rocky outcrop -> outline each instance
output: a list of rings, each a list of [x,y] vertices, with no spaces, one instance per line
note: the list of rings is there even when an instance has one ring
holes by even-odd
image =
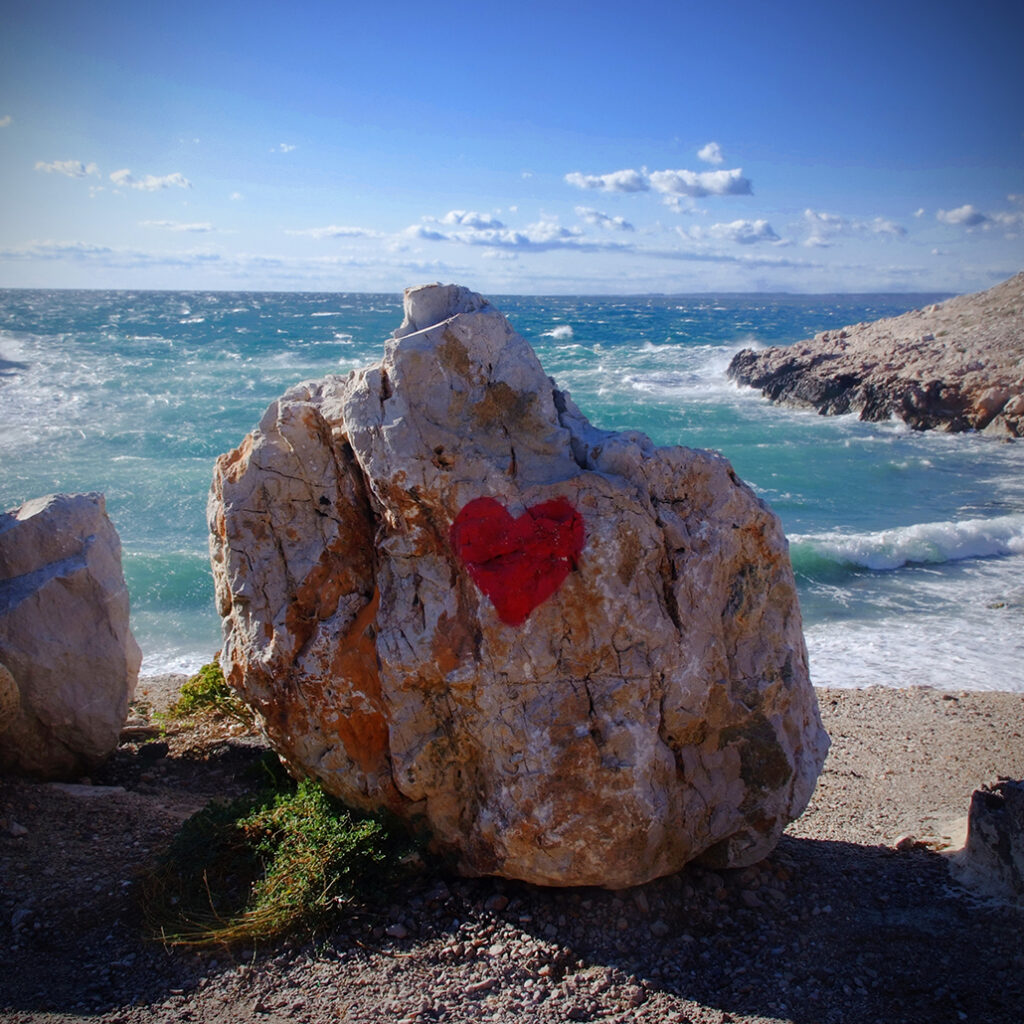
[[[142,655],[129,629],[129,601],[121,564],[121,546],[100,494],[57,495],[36,499],[0,516],[0,660],[8,674],[0,673],[6,714],[0,716],[0,770],[45,778],[68,778],[87,772],[115,748],[137,680]]]
[[[727,373],[736,381],[757,388],[774,401],[814,407],[824,414],[858,413],[863,420],[876,421],[897,417],[916,429],[939,429],[952,432],[976,430],[1003,436],[1024,437],[1024,277],[1022,273],[987,291],[959,297],[896,317],[821,333],[812,339],[787,346],[741,351],[733,359]]]
[[[961,882],[988,895],[1018,901],[1024,906],[1024,781],[1001,779],[995,784],[975,791],[972,795],[969,812],[967,841],[963,850],[957,854],[951,866],[954,874]]]
[[[643,434],[598,432],[545,375],[532,349],[485,299],[459,287],[434,285],[407,291],[405,317],[377,367],[295,386],[273,404],[238,448],[218,459],[209,505],[212,566],[226,636],[221,659],[227,678],[261,716],[270,741],[296,773],[317,777],[332,793],[361,808],[387,808],[423,826],[466,874],[498,874],[544,884],[625,886],[673,871],[697,856],[714,865],[745,865],[764,857],[811,796],[827,746],[809,678],[793,575],[779,521],[717,455],[683,448],[656,448]]]

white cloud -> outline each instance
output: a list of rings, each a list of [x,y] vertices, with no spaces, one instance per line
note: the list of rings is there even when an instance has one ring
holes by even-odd
[[[970,229],[987,223],[989,219],[986,215],[971,204],[966,204],[958,208],[949,211],[940,209],[935,216],[941,222],[955,226],[962,226]]]
[[[401,232],[402,237],[416,240],[429,241],[445,241],[452,237],[434,229],[431,229],[422,224],[418,224],[409,226]]]
[[[205,222],[183,223],[174,221],[162,220],[149,220],[140,222],[141,226],[157,228],[176,232],[203,233],[211,232],[214,230],[212,224]]]
[[[610,192],[636,192],[649,190],[650,185],[644,174],[633,169],[625,169],[602,175],[586,175],[579,172],[572,172],[565,175],[565,181],[570,184],[583,189],[593,189]]]
[[[244,196],[240,192],[236,191],[229,196],[229,201],[239,201],[243,200]]]
[[[803,245],[810,247],[828,247],[832,245],[831,238],[843,232],[848,226],[849,222],[844,218],[838,215],[825,212],[814,211],[808,208],[804,212],[804,219],[810,229],[810,233]]]
[[[58,173],[69,177],[80,178],[99,174],[98,166],[94,163],[85,164],[81,161],[71,160],[59,160],[49,163],[38,161],[34,169],[48,173]]]
[[[514,251],[547,251],[557,249],[573,249],[579,251],[599,251],[628,249],[628,245],[607,241],[591,241],[584,238],[582,230],[576,227],[568,228],[561,225],[554,218],[544,218],[521,229],[499,228],[470,229],[445,232],[420,224],[410,226],[401,233],[404,238],[426,241],[445,241],[469,246]]]
[[[453,233],[448,238],[469,245],[516,249],[534,249],[557,248],[576,240],[583,233],[578,229],[571,229],[563,227],[553,220],[542,220],[521,230],[516,230],[505,228]]]
[[[271,149],[272,152],[288,153],[294,151],[297,147],[296,145],[283,142],[278,144],[278,146]]]
[[[380,233],[360,227],[329,225],[330,226],[304,229],[286,229],[285,233],[290,235],[310,237],[315,239],[361,237],[380,237]]]
[[[655,190],[664,194],[699,198],[714,195],[748,195],[753,193],[750,180],[742,176],[742,169],[736,169],[696,172],[684,169],[676,170],[655,171],[650,174],[650,182]]]
[[[578,205],[575,209],[576,215],[589,224],[609,230],[627,231],[631,232],[635,230],[634,225],[630,223],[620,216],[611,216],[595,209]]]
[[[719,143],[711,141],[699,150],[697,154],[699,159],[705,162],[717,165],[721,164],[724,159]]]
[[[991,220],[996,224],[1004,228],[1010,233],[1012,237],[1016,237],[1016,232],[1020,230],[1024,230],[1024,211],[1007,211],[1005,212],[998,212],[992,215]]]
[[[501,229],[506,226],[498,219],[488,214],[484,214],[471,211],[455,210],[448,212],[439,222],[450,226],[460,226],[472,229]]]
[[[805,209],[804,218],[809,234],[803,244],[806,246],[823,248],[832,246],[835,237],[845,234],[868,233],[896,238],[906,236],[906,229],[892,220],[878,216],[868,221],[847,218],[836,214]]]
[[[529,244],[543,244],[571,240],[583,234],[579,228],[566,228],[559,225],[556,219],[543,219],[529,226],[522,232],[506,232],[511,237],[525,237]]]
[[[690,237],[699,238],[706,236],[714,239],[731,241],[739,244],[748,245],[762,242],[775,243],[783,241],[765,219],[751,220],[739,219],[731,222],[715,224],[706,229],[694,228]]]
[[[913,215],[916,218],[921,218],[925,214],[926,210],[922,207],[916,210]]]
[[[579,172],[572,172],[565,175],[565,182],[580,188],[612,192],[636,192],[654,190],[665,195],[698,198],[715,195],[752,195],[751,181],[743,176],[741,168],[699,172],[683,169],[648,172],[628,169],[601,175],[586,175]]]
[[[8,114],[0,117],[0,128],[4,128],[9,127],[13,122],[12,115]]]
[[[147,175],[142,178],[135,177],[129,169],[122,169],[109,174],[109,179],[118,187],[129,187],[133,189],[144,191],[157,191],[173,187],[184,188],[192,188],[191,182],[178,172],[161,176]]]
[[[939,210],[935,216],[938,220],[949,225],[962,227],[971,233],[977,228],[987,231],[1001,227],[1009,238],[1017,238],[1019,231],[1024,230],[1024,209],[997,211],[988,215],[971,204],[965,205],[952,210]],[[1007,198],[1009,202],[1017,206],[1024,205],[1024,197],[1011,193]]]
[[[868,222],[864,225],[866,229],[876,234],[886,235],[894,237],[902,237],[906,236],[907,232],[905,228],[891,220],[880,217],[875,217],[872,221]]]
[[[79,259],[106,255],[114,252],[112,248],[79,241],[64,242],[46,241],[35,241],[23,246],[0,250],[0,258],[7,260],[36,260]]]
[[[804,270],[821,268],[822,264],[809,261],[783,257],[754,255],[745,253],[739,255],[710,249],[689,247],[685,249],[677,249],[643,250],[644,255],[687,262],[733,265],[750,268],[797,269]],[[685,239],[690,240],[685,229],[678,228],[677,232]]]
[[[82,262],[120,269],[137,269],[141,267],[195,267],[221,262],[221,254],[204,251],[158,252],[115,248],[78,241],[35,241],[21,247],[0,250],[0,260],[44,260],[48,261],[67,260]]]
[[[258,280],[264,282],[291,280],[298,282],[314,281],[336,285],[338,271],[353,268],[371,268],[392,275],[396,267],[412,276],[405,279],[448,278],[454,271],[437,261],[396,260],[391,253],[380,257],[346,256],[285,257],[251,253],[224,254],[200,249],[165,251],[106,247],[79,241],[34,241],[18,247],[0,248],[0,260],[21,263],[41,262],[83,266],[95,272],[115,271],[122,282],[126,272],[155,270],[159,274],[168,269],[196,272],[195,281],[209,282],[208,274],[216,274],[220,280]],[[399,288],[389,277],[382,277],[375,286],[383,290]],[[153,281],[164,280],[159,275]]]
[[[680,214],[687,213],[692,214],[698,212],[707,212],[698,210],[692,199],[684,197],[672,195],[663,195],[660,202],[675,213]]]

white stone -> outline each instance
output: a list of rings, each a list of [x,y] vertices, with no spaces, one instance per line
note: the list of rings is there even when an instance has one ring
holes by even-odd
[[[105,511],[105,500],[101,494],[53,495],[33,500],[0,516],[0,661],[9,671],[19,694],[19,708],[0,736],[0,769],[47,778],[71,777],[89,770],[114,749],[136,684],[141,654],[129,628],[129,599],[122,571],[120,540]]]

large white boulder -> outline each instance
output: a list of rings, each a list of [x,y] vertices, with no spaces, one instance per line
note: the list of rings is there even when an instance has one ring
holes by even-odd
[[[4,711],[0,716],[0,770],[47,778],[73,777],[91,769],[115,748],[137,680],[142,655],[129,629],[129,600],[122,570],[120,540],[106,512],[102,494],[58,494],[33,500],[0,516],[0,657]]]
[[[318,778],[329,791],[362,808],[386,807],[424,826],[467,874],[493,873],[543,884],[627,886],[676,870],[696,856],[716,865],[743,866],[764,857],[810,798],[827,749],[808,669],[786,540],[777,519],[718,455],[680,447],[657,448],[642,434],[597,431],[544,373],[531,347],[486,300],[460,287],[433,285],[406,291],[406,314],[377,367],[295,386],[274,403],[238,448],[218,459],[209,505],[212,564],[225,637],[222,662],[229,681],[262,716],[269,739],[295,771]]]

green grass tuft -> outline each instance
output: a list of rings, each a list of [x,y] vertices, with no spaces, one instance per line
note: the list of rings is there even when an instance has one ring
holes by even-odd
[[[228,685],[218,662],[214,661],[204,666],[182,686],[178,700],[168,709],[165,718],[172,721],[212,714],[219,714],[236,720],[251,728],[254,722],[253,712]]]
[[[307,780],[286,789],[268,790],[225,804],[216,802],[186,821],[142,890],[146,919],[154,935],[170,945],[255,944],[273,941],[295,930],[311,931],[341,904],[369,896],[396,876],[400,863],[414,850],[414,843],[401,826],[351,811],[324,793],[318,784]]]

